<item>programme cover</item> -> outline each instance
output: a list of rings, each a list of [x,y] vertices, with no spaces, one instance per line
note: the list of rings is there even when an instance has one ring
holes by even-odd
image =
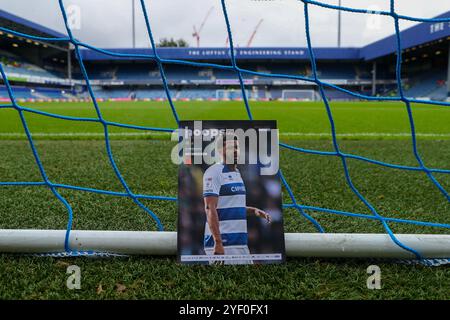
[[[278,134],[275,121],[240,121],[181,121],[177,135],[178,143],[173,153],[179,157],[178,230],[178,260],[182,263],[219,264],[255,264],[280,263],[285,261],[285,252],[280,179],[278,175]]]

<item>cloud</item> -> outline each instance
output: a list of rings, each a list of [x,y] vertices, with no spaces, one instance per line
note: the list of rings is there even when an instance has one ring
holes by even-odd
[[[245,46],[259,20],[264,19],[253,41],[252,46],[306,46],[305,31],[304,6],[301,1],[293,0],[226,0],[235,46]],[[199,28],[209,8],[214,7],[201,32],[201,46],[225,46],[227,34],[220,0],[145,0],[154,36],[156,41],[162,38],[185,38],[193,47],[196,41],[192,36],[194,25]],[[81,30],[74,31],[74,35],[81,40],[100,47],[128,47],[132,45],[131,0],[65,0],[65,8],[72,4],[79,6],[81,10]],[[392,18],[342,12],[342,46],[361,46],[394,33]],[[57,1],[41,0],[0,0],[0,8],[58,31],[66,33]],[[314,46],[335,46],[337,41],[337,11],[309,5],[311,35]],[[396,11],[401,14],[429,18],[450,10],[450,1],[432,0],[396,0]],[[138,47],[149,47],[149,39],[140,5],[140,0],[136,0],[135,16],[136,20],[136,42]],[[342,0],[343,6],[365,9],[389,10],[389,0]],[[339,0],[319,0],[323,2],[336,5]],[[412,26],[413,22],[401,22],[401,28]]]

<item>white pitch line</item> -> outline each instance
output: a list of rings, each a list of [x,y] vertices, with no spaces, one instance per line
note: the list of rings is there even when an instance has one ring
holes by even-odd
[[[83,132],[77,133],[73,132],[69,133],[35,133],[31,132],[33,137],[39,136],[44,137],[74,137],[78,136],[89,137],[104,137],[104,133]],[[137,136],[160,135],[170,135],[170,132],[152,132],[150,131],[146,133],[138,133],[140,132],[134,133],[127,132],[113,133],[108,133],[109,136]],[[26,137],[26,134],[16,133],[0,133],[0,137]]]
[[[80,132],[54,133],[32,132],[32,137],[75,137],[79,136],[84,137],[103,137],[105,133],[87,132]],[[408,137],[412,135],[409,133],[384,133],[362,132],[360,133],[338,133],[337,137]],[[167,136],[171,134],[170,132],[156,132],[148,131],[146,132],[127,132],[109,133],[110,137],[144,136],[154,135],[159,136]],[[317,137],[331,137],[331,133],[311,133],[289,132],[281,132],[279,136]],[[416,133],[416,137],[450,137],[450,133]],[[26,133],[7,133],[9,132],[1,133],[0,131],[0,137],[26,137]]]
[[[411,136],[411,133],[371,133],[364,132],[360,133],[337,133],[337,136],[344,137],[356,137],[360,136],[373,137],[380,137],[378,136],[387,137],[407,137]],[[331,133],[309,133],[289,132],[281,133],[279,134],[282,136],[330,136],[331,138]],[[438,133],[416,133],[416,136],[421,137],[450,137],[450,133],[436,134]]]

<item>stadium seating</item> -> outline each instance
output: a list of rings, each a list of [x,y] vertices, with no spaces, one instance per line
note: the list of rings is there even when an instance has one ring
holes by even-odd
[[[51,72],[41,67],[29,63],[24,61],[18,57],[10,53],[5,53],[3,50],[0,54],[0,60],[3,66],[6,73],[9,74],[14,74],[17,76],[29,77],[36,76],[34,77],[56,78],[60,78],[63,76],[55,71]]]
[[[438,69],[433,69],[425,72],[421,72],[418,76],[412,78],[409,82],[409,87],[405,91],[406,96],[415,98],[420,97],[425,97],[437,100],[442,100],[446,99],[447,95],[447,90],[445,82],[446,75],[444,70]]]
[[[194,90],[183,90],[179,91],[177,98],[182,99],[189,99],[193,100],[200,99],[206,100],[215,98],[216,93],[214,89],[209,89],[211,90],[205,89],[196,89]]]
[[[64,90],[53,88],[36,87],[32,88],[31,87],[13,86],[13,92],[16,99],[34,99],[38,100],[43,99],[41,100],[60,99],[71,99],[75,97],[71,92],[67,92]],[[0,88],[0,100],[9,100],[8,91],[7,93],[6,87],[2,85]]]
[[[94,91],[97,98],[105,100],[112,99],[143,99],[162,100],[167,98],[162,86],[162,81],[159,69],[153,62],[132,61],[118,63],[96,63],[88,62],[86,66],[90,79],[96,81]],[[230,87],[226,92],[222,90],[228,85],[237,85],[238,77],[235,71],[206,67],[195,67],[186,65],[170,64],[164,64],[164,70],[168,81],[171,86],[172,98],[183,100],[242,99],[240,90],[233,92]],[[448,97],[445,81],[447,71],[440,69],[432,69],[427,71],[409,72],[404,82],[404,92],[407,97],[422,97],[438,100],[444,100]],[[56,66],[37,66],[29,63],[9,52],[0,51],[0,59],[6,73],[17,78],[27,78],[28,83],[31,78],[38,79],[51,79],[65,79],[64,74],[58,72]],[[318,61],[318,76],[323,80],[370,80],[372,76],[370,70],[372,66],[355,63],[343,63],[328,61]],[[250,63],[244,61],[238,65],[244,69],[271,74],[283,74],[307,76],[311,76],[311,66],[306,62],[295,62],[275,61],[267,63]],[[51,89],[38,86],[33,88],[16,86],[17,97],[21,99],[84,99],[89,97],[88,93],[83,91],[76,94],[67,89],[65,93],[58,89]],[[300,87],[284,86],[280,84],[267,87],[261,85],[271,85],[265,82],[256,82],[253,88],[248,87],[248,99],[277,100],[283,98],[283,89],[300,89]],[[386,83],[377,87],[377,94],[383,96],[397,95],[395,84]],[[325,91],[329,100],[349,100],[353,97],[339,91],[326,89]],[[396,76],[387,68],[381,68],[377,74],[380,79],[392,79]],[[261,81],[270,81],[274,78],[242,73],[243,78]],[[84,80],[79,70],[73,69],[73,75],[75,79]],[[107,85],[107,81],[124,83],[127,87]],[[7,94],[3,87],[0,91],[0,99],[7,100]],[[142,88],[142,85],[150,85],[150,88]],[[355,92],[361,91],[352,87]],[[364,94],[371,95],[371,91]]]
[[[136,63],[126,63],[113,65],[100,63],[88,66],[88,72],[91,79],[100,80],[136,81],[153,80],[161,80],[158,68],[154,64]],[[233,71],[214,68],[201,68],[181,65],[167,64],[163,67],[168,80],[205,80],[228,79],[237,79],[237,74]],[[356,66],[352,64],[326,63],[318,67],[319,76],[325,79],[369,79],[371,76],[367,68],[360,66]],[[311,70],[308,63],[274,63],[263,66],[257,65],[248,65],[244,64],[240,65],[241,68],[271,74],[285,74],[294,75],[311,76]],[[243,74],[244,78],[254,79],[262,77],[249,74]]]
[[[162,80],[159,71],[155,65],[141,63],[135,64],[131,63],[127,64],[113,66],[100,64],[98,65],[88,67],[88,72],[91,79],[100,80],[121,80],[125,81],[134,80],[140,81],[151,80]],[[212,71],[208,69],[195,68],[189,66],[171,65],[164,66],[166,76],[168,80],[183,80],[187,79],[192,80],[208,80],[212,79]]]
[[[45,70],[35,66],[29,65],[22,65],[18,67],[8,65],[4,67],[6,74],[10,73],[19,74],[25,76],[34,76],[52,78],[58,78],[57,76]]]
[[[329,89],[324,89],[326,96],[329,101],[337,101],[341,100],[341,101],[354,99],[353,97],[348,94],[337,90]]]

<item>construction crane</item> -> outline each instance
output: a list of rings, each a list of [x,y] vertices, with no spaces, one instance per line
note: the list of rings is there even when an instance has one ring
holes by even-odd
[[[247,43],[247,47],[250,47],[253,40],[258,30],[264,19],[260,19],[256,26],[255,26],[254,30]]]
[[[247,43],[247,47],[250,47],[253,40],[258,30],[264,19],[260,19],[260,20],[255,27],[254,30],[251,35]],[[227,47],[229,43],[229,38],[227,35],[225,46]],[[237,45],[236,45],[237,47],[239,46]]]
[[[214,6],[212,6],[207,13],[203,21],[198,29],[197,29],[195,25],[193,25],[193,29],[194,31],[192,35],[196,40],[198,48],[200,45],[200,34],[207,20],[214,9]]]

